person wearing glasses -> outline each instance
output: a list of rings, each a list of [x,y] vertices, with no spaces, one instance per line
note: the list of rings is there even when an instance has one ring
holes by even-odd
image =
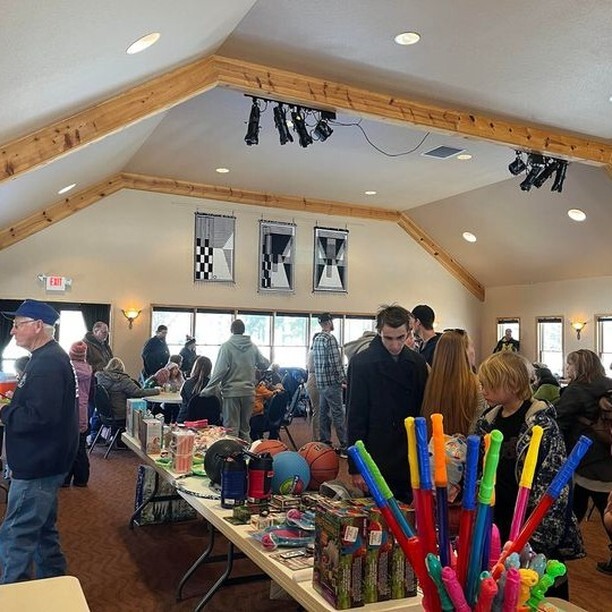
[[[14,317],[11,333],[14,337],[17,345],[28,350],[31,356],[10,403],[3,408],[0,415],[5,427],[7,459],[12,471],[12,480],[8,495],[6,514],[0,530],[0,563],[2,567],[1,583],[12,583],[34,578],[47,578],[64,575],[66,571],[66,561],[62,552],[56,525],[58,491],[73,464],[79,443],[78,401],[75,374],[68,355],[54,339],[54,330],[59,314],[48,304],[34,300],[25,300],[15,312],[2,314]]]

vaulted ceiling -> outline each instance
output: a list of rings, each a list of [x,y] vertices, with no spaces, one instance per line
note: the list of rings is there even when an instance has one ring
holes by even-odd
[[[179,4],[147,0],[65,0],[49,4],[3,2],[0,47],[0,210],[0,249],[5,247],[87,206],[122,188],[135,188],[243,202],[396,221],[480,298],[485,287],[610,274],[607,267],[612,206],[612,4],[602,0],[585,0],[578,9],[572,0],[543,0],[537,3],[493,3],[483,0],[422,2],[399,0],[312,0],[306,3],[293,0],[182,0]],[[258,146],[245,146],[244,137],[251,101],[244,93],[338,112],[330,139],[301,149],[296,142],[280,147],[270,104],[262,115]],[[507,170],[516,147],[570,160],[563,193],[550,193],[548,184],[524,193]],[[471,153],[471,160],[426,158],[421,154],[443,144]],[[162,34],[158,43],[139,55],[125,55],[128,44],[154,30]],[[419,31],[422,41],[406,48],[395,44],[392,37],[403,31]],[[566,214],[569,208],[581,208],[588,216],[582,224],[571,221]],[[64,197],[56,193],[71,182],[78,185]],[[461,238],[465,230],[478,236],[472,245]],[[231,170],[226,175],[214,172],[219,166]]]

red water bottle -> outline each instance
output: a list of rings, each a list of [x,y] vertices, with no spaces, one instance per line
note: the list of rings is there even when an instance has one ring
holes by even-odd
[[[271,495],[271,484],[273,473],[273,459],[271,454],[267,453],[263,453],[260,455],[250,456],[248,467],[248,492],[247,496],[249,502],[255,502],[269,499]]]

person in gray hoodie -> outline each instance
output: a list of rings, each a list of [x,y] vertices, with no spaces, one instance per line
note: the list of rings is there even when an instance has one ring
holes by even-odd
[[[248,335],[244,335],[245,327],[243,320],[237,319],[232,322],[230,330],[232,335],[228,341],[221,345],[212,375],[207,385],[199,394],[203,396],[213,395],[219,386],[222,397],[222,403],[223,425],[241,438],[250,442],[250,426],[249,421],[252,413],[255,391],[256,370],[266,370],[270,364],[269,360],[264,357]]]

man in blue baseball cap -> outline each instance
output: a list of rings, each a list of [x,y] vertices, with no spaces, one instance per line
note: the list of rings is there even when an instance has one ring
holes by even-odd
[[[16,311],[2,314],[13,317],[12,333],[17,345],[31,352],[31,356],[10,403],[1,409],[0,416],[5,427],[7,460],[12,472],[5,519],[0,528],[0,563],[2,567],[1,583],[11,583],[34,578],[47,578],[66,574],[66,562],[59,543],[59,535],[56,527],[58,491],[74,461],[79,440],[77,397],[74,371],[67,354],[54,339],[54,330],[59,314],[47,303],[28,299],[23,302]],[[31,575],[32,565],[36,575]]]

